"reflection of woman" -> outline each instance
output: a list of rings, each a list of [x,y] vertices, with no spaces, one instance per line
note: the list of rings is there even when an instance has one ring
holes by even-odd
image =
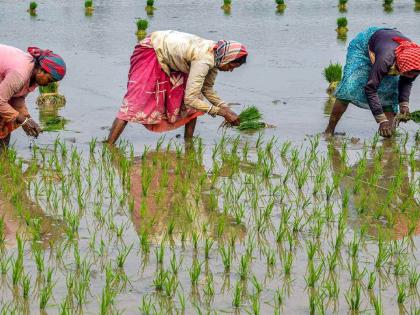
[[[336,91],[336,101],[333,108],[328,126],[324,133],[334,135],[335,128],[350,103],[365,109],[370,109],[379,126],[379,133],[385,137],[390,137],[392,133],[393,120],[399,109],[402,114],[409,113],[409,100],[412,84],[420,72],[420,47],[397,30],[377,27],[371,27],[356,36],[349,44],[343,78]]]
[[[398,191],[394,191],[393,200],[391,200],[392,208],[386,210],[393,211],[394,224],[392,232],[396,238],[400,238],[407,235],[409,228],[410,213],[414,213],[418,210],[420,206],[418,202],[415,198],[408,198],[410,180],[408,174],[408,165],[405,161],[401,170],[400,158],[395,152],[395,143],[384,142],[384,152],[381,160],[382,172],[379,177],[375,186],[371,186],[368,182],[371,177],[378,171],[373,160],[367,159],[362,178],[356,179],[360,162],[351,167],[351,175],[343,177],[340,184],[341,192],[346,191],[350,193],[349,208],[350,211],[349,216],[356,224],[370,218],[381,205],[385,203],[389,197],[390,190],[392,190],[397,174],[403,174]],[[340,174],[345,167],[340,154],[334,147],[332,158],[332,168],[335,174]],[[357,180],[361,180],[361,186],[358,193],[352,194],[352,192]],[[420,220],[416,225],[416,234],[420,234]],[[407,209],[403,215],[400,210],[403,206]],[[363,209],[364,213],[359,216],[358,209]],[[377,232],[370,231],[372,234]]]
[[[38,204],[34,203],[27,194],[25,178],[28,174],[21,173],[21,181],[18,183],[14,182],[14,192],[16,200],[20,203],[20,207],[25,213],[25,218],[35,219],[39,219],[42,233],[49,236],[42,239],[43,244],[48,244],[51,239],[57,239],[61,237],[63,230],[60,226],[62,223],[45,214],[43,209],[40,208]],[[26,230],[28,226],[23,220],[17,209],[10,200],[10,196],[4,192],[0,190],[0,218],[2,218],[4,222],[4,229],[6,241],[6,248],[8,248],[16,246],[16,234],[22,232],[27,232]],[[0,185],[5,186],[7,181],[9,184],[13,181],[9,176],[5,175],[0,181]],[[4,162],[3,169],[5,174],[11,174],[7,167],[8,162]]]
[[[8,146],[10,139],[10,133],[15,129],[22,126],[27,135],[37,137],[40,131],[38,124],[34,122],[28,112],[25,102],[25,97],[36,88],[36,85],[45,86],[53,82],[61,80],[64,76],[66,71],[66,66],[62,58],[48,50],[43,50],[33,47],[28,48],[28,54],[16,48],[4,45],[0,45],[0,145],[4,146]]]
[[[188,148],[184,156],[180,157],[173,151],[150,152],[142,159],[138,159],[131,167],[129,172],[130,180],[130,194],[134,202],[134,210],[131,215],[134,224],[138,232],[146,230],[158,239],[165,237],[169,227],[172,223],[175,228],[175,233],[193,231],[201,231],[203,224],[209,224],[210,231],[216,231],[218,221],[224,214],[212,210],[207,192],[208,188],[207,174],[203,165],[197,159],[199,155],[192,148]],[[244,227],[240,225],[232,225],[228,223],[233,221],[231,217],[225,217],[225,232],[239,236],[244,234]],[[146,187],[147,193],[143,193]]]
[[[237,42],[221,40],[217,43],[194,35],[175,31],[156,31],[137,45],[131,58],[131,64],[126,94],[118,114],[112,126],[108,139],[109,144],[115,143],[129,121],[142,124],[149,130],[159,132],[175,129],[185,125],[185,137],[190,139],[193,135],[197,117],[205,113],[222,116],[229,122],[234,125],[239,123],[239,118],[216,93],[213,88],[218,71],[232,71],[246,62],[247,54],[246,47]],[[203,100],[203,96],[209,101],[210,106]]]

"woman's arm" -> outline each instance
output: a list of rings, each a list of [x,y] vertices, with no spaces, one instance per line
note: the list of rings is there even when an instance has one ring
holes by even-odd
[[[209,71],[206,77],[201,91],[204,96],[209,102],[215,106],[220,107],[226,107],[229,105],[221,99],[215,91],[213,87],[214,87],[216,76],[217,78],[217,70],[213,68],[213,69],[209,70]]]
[[[26,117],[30,116],[26,105],[25,97],[15,97],[10,100],[10,105],[22,115],[25,117]]]
[[[371,71],[369,75],[368,81],[364,89],[367,97],[368,103],[373,115],[378,123],[380,123],[387,120],[380,102],[378,91],[381,82],[384,77],[388,74],[389,70],[393,63],[384,58],[376,58],[375,62],[372,67]]]
[[[219,107],[215,106],[210,106],[204,101],[201,98],[203,86],[210,69],[209,65],[205,63],[198,61],[192,61],[191,64],[184,99],[185,106],[189,106],[201,111],[207,112],[212,115],[218,114]]]
[[[400,108],[406,106],[408,107],[409,103],[410,96],[413,83],[416,78],[417,77],[412,78],[406,77],[401,75],[399,81],[398,87],[399,93],[399,100]]]
[[[16,120],[20,116],[18,111],[11,105],[11,100],[15,94],[19,92],[23,88],[24,83],[21,77],[18,73],[12,72],[7,74],[4,79],[0,83],[0,116],[3,121],[7,123],[12,122]],[[21,115],[22,116],[23,120],[25,116]]]

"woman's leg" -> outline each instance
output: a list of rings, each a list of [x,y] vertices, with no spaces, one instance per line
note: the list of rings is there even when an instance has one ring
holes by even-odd
[[[197,118],[195,118],[191,120],[185,125],[184,138],[187,139],[191,139],[193,137],[197,120]]]
[[[349,103],[346,101],[338,99],[336,99],[335,103],[334,103],[329,122],[327,127],[324,133],[327,135],[334,135],[335,129],[342,116],[347,109]]]
[[[127,124],[127,121],[119,119],[120,118],[115,118],[115,119],[111,128],[107,141],[107,143],[113,145],[117,141],[121,134],[124,130]]]

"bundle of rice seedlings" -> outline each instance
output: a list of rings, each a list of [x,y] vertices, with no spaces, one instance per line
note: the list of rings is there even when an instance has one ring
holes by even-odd
[[[66,99],[65,96],[58,93],[58,82],[54,82],[46,86],[40,86],[39,89],[40,95],[37,100],[38,107],[39,106],[62,106],[66,103]]]
[[[267,127],[266,126],[266,125],[262,120],[262,115],[261,113],[256,106],[251,106],[245,109],[239,114],[240,124],[237,128],[239,130],[256,130]]]
[[[420,123],[420,110],[416,111],[415,111],[411,113],[410,114],[409,116],[411,120],[417,123]]]
[[[330,62],[329,66],[325,68],[324,69],[323,74],[326,80],[328,81],[329,85],[327,92],[330,94],[334,92],[339,82],[341,81],[342,77],[342,65],[339,63],[334,63]]]

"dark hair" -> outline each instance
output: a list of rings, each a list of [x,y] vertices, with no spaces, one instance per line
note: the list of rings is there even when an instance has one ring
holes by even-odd
[[[245,63],[246,63],[247,55],[243,55],[245,56],[242,56],[230,62],[231,63],[233,63],[241,65]]]

